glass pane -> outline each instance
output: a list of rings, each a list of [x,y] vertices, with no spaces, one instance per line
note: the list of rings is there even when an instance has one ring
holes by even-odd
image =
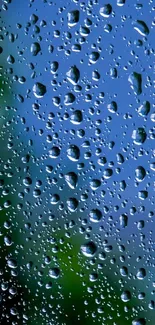
[[[1,0],[0,47],[0,104],[1,108],[0,123],[0,143],[1,147],[0,166],[0,191],[1,195],[0,210],[0,237],[1,251],[0,266],[1,290],[0,296],[1,306],[1,324],[86,325],[154,325],[155,291],[154,266],[154,188],[155,158],[154,141],[155,137],[154,82],[154,14],[155,8],[153,0],[147,1],[112,0],[109,2],[97,0],[77,0],[61,1],[40,0],[36,1]]]

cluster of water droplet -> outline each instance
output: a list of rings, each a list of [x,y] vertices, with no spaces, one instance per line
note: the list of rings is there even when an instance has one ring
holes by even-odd
[[[1,132],[0,139],[4,152],[1,156],[0,185],[1,195],[0,209],[2,214],[1,229],[1,248],[5,257],[4,270],[0,270],[2,294],[1,298],[9,307],[2,307],[2,319],[9,323],[10,314],[16,320],[9,324],[38,322],[38,324],[69,324],[70,310],[63,306],[63,300],[67,301],[76,318],[72,323],[87,324],[87,319],[94,324],[121,324],[143,325],[148,324],[153,325],[155,303],[151,295],[155,294],[154,288],[154,241],[153,237],[155,152],[153,142],[155,138],[155,116],[153,100],[153,66],[154,50],[152,46],[154,38],[153,29],[155,25],[153,15],[154,8],[152,0],[145,4],[120,0],[108,3],[96,0],[88,0],[84,2],[76,0],[65,2],[61,0],[56,2],[45,0],[38,4],[32,0],[23,4],[23,8],[16,9],[17,1],[3,1],[1,12],[2,24],[0,37],[1,75],[0,103],[1,107]],[[74,290],[80,290],[80,303],[83,307],[78,308]],[[84,317],[80,312],[80,308],[84,308]],[[17,303],[16,298],[19,294],[21,301]],[[32,309],[35,310],[32,321]],[[10,22],[9,15],[14,15]]]

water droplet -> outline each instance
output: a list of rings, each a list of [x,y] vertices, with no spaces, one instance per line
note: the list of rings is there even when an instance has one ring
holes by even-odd
[[[75,198],[69,198],[67,201],[67,207],[69,211],[73,212],[77,209],[78,205],[79,204],[77,199]]]
[[[49,275],[50,277],[55,279],[59,278],[60,274],[60,269],[55,267],[53,269],[52,267],[49,271]]]
[[[121,276],[128,276],[128,271],[127,267],[124,266],[120,268],[120,272]]]
[[[41,190],[39,189],[34,189],[33,193],[33,197],[36,198],[40,196],[41,194]]]
[[[56,73],[59,67],[59,63],[57,61],[53,61],[51,64],[50,69],[51,69],[51,73],[54,74]]]
[[[13,269],[17,268],[17,262],[13,259],[8,259],[7,263],[9,267]]]
[[[30,50],[33,56],[36,56],[41,50],[40,44],[37,42],[33,42],[35,43],[32,43]]]
[[[100,79],[100,75],[98,71],[96,71],[96,70],[92,72],[92,78],[94,81],[98,81]]]
[[[60,198],[58,194],[53,194],[50,200],[50,203],[53,205],[57,204],[59,202]]]
[[[74,85],[76,85],[78,83],[80,76],[80,72],[78,68],[74,65],[75,66],[72,66],[66,74],[67,75],[67,79]]]
[[[96,223],[100,221],[102,217],[102,214],[100,210],[98,209],[92,209],[89,214],[90,221],[95,222]]]
[[[123,302],[127,302],[131,299],[131,295],[130,291],[125,291],[124,292],[123,291],[121,295],[121,299]]]
[[[151,114],[150,117],[151,120],[154,124],[155,120],[155,112]]]
[[[74,94],[70,93],[67,93],[65,96],[64,100],[64,104],[67,106],[72,105],[75,100],[75,98]]]
[[[110,168],[108,168],[104,170],[103,175],[105,179],[109,179],[113,174],[113,170]]]
[[[30,16],[30,21],[32,24],[36,24],[38,20],[39,19],[37,15],[33,14]]]
[[[72,124],[78,125],[82,122],[83,118],[82,112],[79,110],[75,110],[72,114],[70,120]]]
[[[140,182],[143,181],[146,175],[146,171],[145,170],[142,166],[138,166],[135,171],[135,174],[136,180]]]
[[[65,180],[70,188],[73,189],[75,189],[77,185],[78,179],[77,173],[76,175],[74,172],[70,172],[65,175]]]
[[[84,26],[85,27],[81,26],[80,27],[80,35],[84,37],[87,37],[90,33],[90,32],[89,28]]]
[[[138,220],[137,227],[139,230],[143,229],[145,225],[144,220],[140,220],[139,222]]]
[[[101,16],[105,18],[108,18],[112,12],[112,6],[109,4],[105,4],[104,6],[100,8],[100,12],[99,10]]]
[[[94,51],[95,52],[92,52],[89,56],[89,62],[93,64],[95,64],[98,60],[100,56],[100,54],[99,53]]]
[[[125,190],[127,185],[126,184],[125,180],[124,180],[120,182],[120,190],[123,191]]]
[[[67,150],[67,156],[70,160],[75,162],[79,160],[80,156],[80,152],[79,148],[75,145],[70,145],[68,149]]]
[[[155,171],[155,162],[154,162],[150,164],[150,169],[154,171]]]
[[[146,133],[144,129],[145,128],[139,127],[138,129],[133,131],[132,135],[132,139],[134,140],[133,142],[137,145],[142,145],[145,141],[147,137]]]
[[[68,26],[71,27],[75,26],[79,21],[80,14],[79,10],[73,10],[69,12],[67,16],[68,22]]]
[[[53,169],[53,166],[49,165],[46,166],[46,170],[48,173],[52,173]]]
[[[12,245],[12,241],[11,237],[7,235],[7,236],[4,237],[4,242],[6,246],[11,246]]]
[[[52,158],[58,158],[59,154],[60,156],[60,151],[59,147],[55,146],[54,145],[51,149],[50,151],[49,149],[49,157]]]
[[[139,199],[144,200],[148,197],[148,192],[144,190],[142,190],[138,192],[138,195]]]
[[[140,35],[144,36],[147,36],[149,33],[149,29],[144,21],[138,20],[134,22],[133,23],[134,28]]]
[[[117,0],[117,5],[121,7],[122,6],[124,6],[125,2],[125,0]]]
[[[131,87],[136,95],[140,95],[142,92],[142,78],[141,74],[140,74],[136,72],[132,72],[129,76],[128,79],[129,83],[130,81]]]
[[[123,228],[127,227],[128,223],[128,216],[126,214],[122,214],[119,219],[120,221],[120,227]]]
[[[137,272],[136,276],[138,280],[143,280],[146,276],[146,270],[144,268],[140,268]]]
[[[7,63],[10,64],[14,64],[15,62],[15,58],[11,55],[10,54],[7,58]]]
[[[97,179],[93,179],[90,183],[90,186],[92,190],[97,190],[101,185],[101,181]]]
[[[41,98],[45,95],[46,91],[46,86],[39,82],[38,82],[34,84],[33,88],[33,92],[36,98]]]
[[[123,164],[124,162],[124,158],[122,154],[118,153],[116,156],[117,162],[119,164]]]
[[[30,186],[32,183],[32,179],[29,177],[27,177],[23,179],[23,184],[26,186]]]
[[[139,115],[144,116],[142,117],[146,117],[150,111],[150,103],[148,101],[144,101],[142,105],[138,108],[138,111]]]
[[[98,274],[96,273],[92,273],[89,275],[89,279],[92,283],[93,282],[97,281],[98,277]]]
[[[105,24],[104,26],[104,30],[106,33],[110,33],[112,30],[112,25],[110,24]]]
[[[111,68],[110,71],[110,75],[112,79],[113,79],[117,78],[118,72],[117,74],[117,69],[115,68]]]
[[[117,111],[117,103],[114,101],[111,102],[111,103],[107,105],[107,107],[110,113],[116,113]]]
[[[93,257],[97,251],[97,247],[95,243],[92,241],[88,241],[90,242],[85,243],[87,244],[81,245],[81,251],[84,256],[89,257]]]

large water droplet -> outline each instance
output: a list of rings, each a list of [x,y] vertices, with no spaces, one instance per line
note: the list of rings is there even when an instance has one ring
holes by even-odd
[[[79,10],[73,10],[69,12],[67,16],[68,22],[68,26],[71,27],[75,26],[79,21],[80,14]]]
[[[143,181],[146,175],[146,171],[145,170],[142,166],[138,166],[135,171],[135,174],[136,180],[140,182]]]
[[[67,93],[65,96],[64,100],[64,104],[67,106],[72,105],[75,100],[75,98],[74,94],[70,93]]]
[[[54,74],[56,73],[59,67],[59,63],[57,61],[53,61],[51,64],[50,69],[51,67],[51,73]]]
[[[39,82],[38,82],[34,84],[33,88],[33,92],[36,98],[41,98],[45,95],[46,91],[46,86]]]
[[[139,115],[144,116],[142,117],[146,117],[150,111],[150,103],[148,101],[144,101],[142,105],[138,108],[138,111]]]
[[[109,4],[105,4],[104,6],[100,8],[100,12],[99,10],[101,16],[105,18],[108,18],[110,15],[112,11],[112,6]]]
[[[124,292],[123,291],[121,295],[121,299],[123,302],[127,302],[131,299],[131,295],[130,291],[125,291]]]
[[[67,156],[70,160],[75,162],[79,160],[80,156],[80,152],[79,148],[75,145],[70,145],[68,149],[67,150]]]
[[[140,95],[142,92],[142,78],[141,74],[140,74],[136,72],[132,72],[129,76],[128,79],[129,83],[130,81],[131,87],[136,95]]]
[[[69,12],[67,16],[68,22],[68,26],[72,27],[74,26],[79,22],[80,14],[79,10],[73,10]]]
[[[90,221],[95,222],[96,222],[96,223],[100,221],[102,217],[102,214],[100,210],[98,209],[92,209],[89,214]]]
[[[147,137],[146,133],[144,128],[140,127],[138,129],[133,131],[132,135],[132,139],[134,140],[133,142],[137,145],[142,145],[145,141]]]
[[[107,107],[110,113],[116,113],[117,111],[117,103],[114,101],[111,102],[111,103],[107,105]]]
[[[31,44],[31,46],[30,50],[33,56],[36,56],[41,50],[40,44],[37,42],[35,42]]]
[[[128,268],[125,266],[124,266],[120,268],[120,272],[121,276],[128,276]]]
[[[69,198],[67,201],[67,207],[69,211],[73,212],[77,209],[78,205],[78,200],[75,198]]]
[[[59,147],[55,146],[54,145],[51,149],[50,151],[49,149],[49,157],[52,158],[56,158],[60,155],[60,151]]]
[[[13,269],[17,268],[17,263],[14,259],[10,258],[11,259],[8,259],[7,263],[9,267]]]
[[[143,280],[146,276],[146,270],[144,268],[140,268],[137,272],[137,274],[136,275],[138,280]]]
[[[72,66],[66,74],[67,75],[67,79],[74,85],[76,85],[78,83],[80,76],[80,72],[78,68],[74,65],[75,66]]]
[[[52,267],[49,271],[49,276],[52,278],[57,279],[59,277],[60,273],[60,269],[55,267],[53,269]]]
[[[119,164],[123,164],[124,162],[124,158],[122,154],[118,153],[116,156],[117,162]]]
[[[117,0],[117,5],[121,7],[122,6],[124,5],[126,0]]]
[[[71,123],[72,123],[76,125],[80,124],[82,122],[83,118],[82,112],[79,110],[75,110],[72,114],[70,119]]]
[[[120,220],[120,224],[121,228],[123,228],[127,227],[128,223],[128,216],[126,214],[122,214],[119,219]]]
[[[149,33],[149,29],[144,21],[138,20],[134,22],[133,23],[134,28],[140,35],[144,36],[147,36]]]
[[[139,199],[144,200],[148,197],[148,192],[146,190],[142,190],[138,192],[138,195]]]
[[[76,175],[74,172],[70,172],[65,175],[65,180],[71,189],[75,189],[77,185],[78,179],[77,173]]]
[[[95,52],[92,52],[89,56],[89,62],[93,64],[95,64],[98,60],[100,56],[100,54],[99,53],[94,51]]]
[[[97,179],[93,179],[90,183],[90,186],[92,190],[96,190],[100,187],[101,183],[101,181]]]
[[[97,246],[96,245],[93,241],[88,241],[90,242],[85,243],[87,244],[81,245],[81,251],[84,256],[89,257],[93,257],[95,254],[97,250]]]
[[[105,179],[109,179],[113,174],[113,170],[110,168],[108,168],[104,170],[103,175]]]

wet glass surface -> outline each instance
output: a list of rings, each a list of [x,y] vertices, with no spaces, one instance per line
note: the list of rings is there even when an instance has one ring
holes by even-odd
[[[99,0],[41,1],[1,0],[0,22],[0,143],[1,147],[0,164],[0,245],[1,249],[0,266],[0,315],[0,324],[15,324],[84,325],[154,325],[155,293],[154,266],[154,222],[155,126],[154,83],[154,17],[155,7],[153,1],[119,0],[108,2]]]

